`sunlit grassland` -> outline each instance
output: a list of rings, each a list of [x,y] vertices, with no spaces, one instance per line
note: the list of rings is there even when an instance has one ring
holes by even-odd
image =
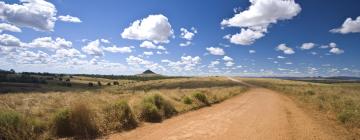
[[[115,81],[109,79],[74,76],[71,80],[74,86],[68,87],[62,87],[52,83],[43,86],[43,90],[33,92],[29,91],[12,93],[0,94],[0,117],[2,112],[9,112],[22,117],[25,121],[37,121],[40,129],[37,134],[31,130],[23,130],[32,132],[28,135],[24,134],[24,138],[30,135],[32,139],[44,139],[54,137],[71,137],[88,138],[101,136],[116,131],[122,131],[139,125],[129,125],[129,121],[133,120],[140,125],[145,121],[150,122],[157,122],[172,116],[220,102],[226,99],[244,92],[248,88],[238,83],[234,82],[222,77],[186,78],[167,79],[143,81],[122,80],[118,80],[119,85],[109,85],[105,84]],[[94,82],[94,87],[87,87],[88,82]],[[104,84],[100,86],[96,84],[97,80]],[[0,122],[0,127],[8,125]],[[14,131],[10,132],[14,135],[20,132]],[[158,117],[159,120],[154,120],[153,116]],[[116,114],[121,117],[112,117]],[[81,124],[90,124],[83,127]],[[66,130],[72,130],[69,132],[62,132]],[[61,90],[61,88],[67,88],[67,90]],[[57,89],[46,89],[50,87]],[[8,120],[5,116],[4,122]],[[88,134],[89,130],[93,134]],[[33,124],[26,124],[31,126]]]

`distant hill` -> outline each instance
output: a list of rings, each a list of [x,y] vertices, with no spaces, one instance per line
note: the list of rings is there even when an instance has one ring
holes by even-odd
[[[159,76],[163,76],[161,75],[156,73],[150,70],[146,70],[140,74],[137,74],[137,76],[151,77]]]
[[[142,73],[143,74],[156,74],[156,73],[150,70],[147,70]]]

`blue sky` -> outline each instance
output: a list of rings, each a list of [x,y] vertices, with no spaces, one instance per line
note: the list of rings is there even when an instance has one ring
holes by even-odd
[[[152,1],[138,0],[109,0],[105,1],[65,0],[52,0],[48,1],[38,0],[6,0],[0,2],[0,69],[14,69],[18,71],[52,72],[63,73],[120,74],[137,74],[149,68],[158,73],[170,75],[225,75],[260,76],[360,76],[359,54],[360,50],[360,15],[359,2],[355,0],[340,1],[332,0],[326,2],[309,0],[243,0],[223,1],[219,0],[199,1],[186,0],[176,1],[156,0]]]

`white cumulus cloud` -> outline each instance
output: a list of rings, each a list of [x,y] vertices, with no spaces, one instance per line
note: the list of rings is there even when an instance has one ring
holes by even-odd
[[[286,44],[281,44],[277,46],[276,49],[276,50],[281,51],[285,54],[293,54],[296,52],[291,48],[286,46]]]
[[[82,51],[86,53],[87,54],[95,56],[103,56],[104,54],[103,50],[100,46],[100,42],[97,38],[97,40],[89,42],[87,45],[82,48]]]
[[[208,50],[210,54],[215,55],[225,55],[225,53],[223,49],[222,48],[214,47],[213,47],[206,48],[207,52]]]
[[[58,19],[65,22],[79,23],[83,22],[80,20],[80,18],[68,15],[65,16],[61,15],[62,16],[58,16]]]
[[[223,59],[225,61],[233,61],[233,58],[232,58],[228,56],[224,56]]]
[[[22,30],[16,26],[10,24],[4,23],[0,23],[0,33],[3,31],[17,32],[21,32]]]
[[[293,0],[249,0],[251,4],[249,8],[243,11],[236,14],[232,18],[228,19],[224,19],[220,24],[224,27],[238,27],[242,28],[240,33],[233,35],[229,37],[231,42],[235,44],[246,45],[250,45],[254,43],[258,39],[262,38],[267,31],[270,24],[274,24],[281,20],[289,20],[300,13],[301,9],[300,5]]]
[[[340,54],[344,53],[344,50],[337,48],[331,48],[329,52],[335,54]]]
[[[141,43],[140,46],[140,47],[149,49],[153,49],[166,50],[164,46],[160,45],[156,45],[153,43],[149,41],[145,41]]]
[[[111,46],[113,47],[104,47],[103,50],[114,53],[131,53],[132,51],[133,46],[127,47],[128,46],[122,47],[118,47],[115,45]]]
[[[303,43],[301,47],[302,50],[309,50],[315,47],[315,44],[310,42],[308,43]]]
[[[137,40],[147,40],[152,41],[156,43],[165,43],[169,42],[169,37],[173,35],[173,30],[170,23],[169,24],[168,18],[161,14],[157,15],[150,15],[147,17],[143,19],[134,21],[132,24],[121,33],[122,38]]]
[[[46,48],[56,50],[56,49],[67,48],[71,48],[72,46],[72,42],[64,39],[65,38],[61,38],[57,37],[55,40],[51,37],[40,37],[35,39],[31,42],[25,45],[29,46],[27,47],[38,48]]]
[[[356,19],[352,20],[351,18],[347,18],[344,22],[341,27],[330,30],[330,32],[335,33],[347,34],[350,33],[359,33],[360,31],[360,17],[359,15]]]
[[[20,27],[27,27],[32,28],[39,31],[53,31],[54,26],[57,19],[56,16],[57,11],[54,5],[51,3],[44,0],[20,0],[21,4],[8,4],[4,2],[0,1],[0,19]]]

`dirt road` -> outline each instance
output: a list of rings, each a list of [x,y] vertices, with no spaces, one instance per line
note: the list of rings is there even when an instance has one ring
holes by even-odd
[[[326,128],[317,123],[302,110],[290,99],[278,93],[267,89],[256,87],[252,87],[249,91],[239,96],[234,97],[223,102],[215,105],[180,115],[156,124],[147,124],[132,131],[114,134],[107,137],[108,139],[119,140],[182,140],[186,139],[201,140],[265,140],[289,140],[293,139],[300,140],[309,140],[313,139],[326,140],[336,140],[344,138],[337,137]]]

